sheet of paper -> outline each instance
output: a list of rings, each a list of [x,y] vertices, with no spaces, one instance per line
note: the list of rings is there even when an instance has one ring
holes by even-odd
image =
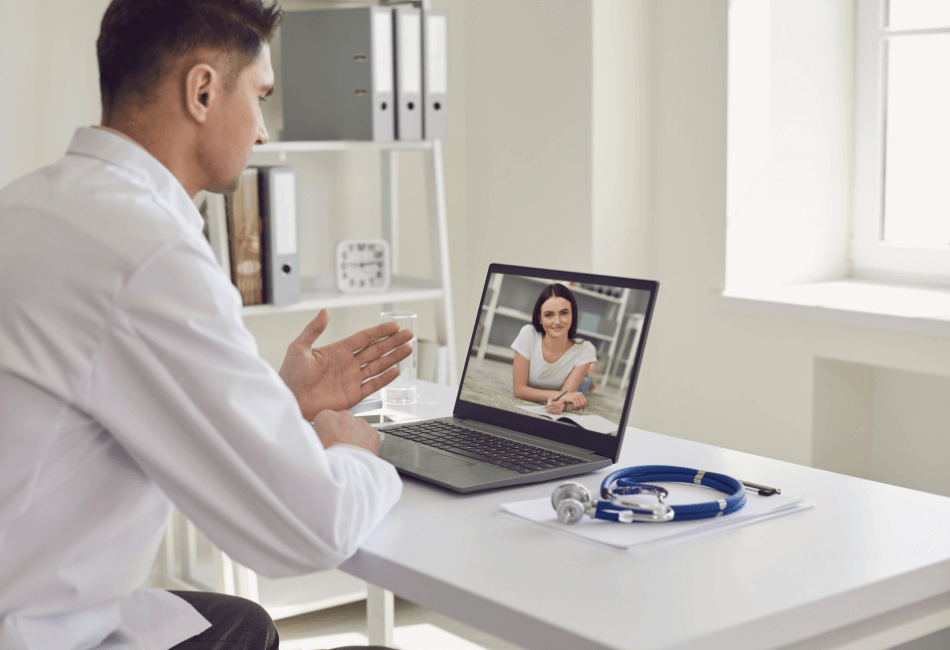
[[[779,495],[763,497],[750,492],[745,506],[740,510],[731,514],[713,518],[682,522],[621,524],[586,517],[577,524],[569,525],[560,523],[551,504],[550,497],[502,504],[502,512],[542,525],[554,530],[617,548],[641,552],[654,549],[728,528],[737,527],[812,508],[814,504],[795,497]],[[664,484],[671,490],[669,504],[675,508],[676,502],[685,503],[703,502],[700,498],[679,499],[675,497],[676,484]]]
[[[616,434],[619,428],[618,423],[611,422],[602,416],[596,415],[568,414],[555,415],[545,412],[545,406],[525,406],[519,405],[518,408],[529,412],[556,420],[566,419],[574,422],[584,428],[589,430],[607,434]]]

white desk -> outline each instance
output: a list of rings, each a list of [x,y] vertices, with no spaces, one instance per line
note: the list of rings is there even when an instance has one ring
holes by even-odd
[[[722,472],[738,478],[774,486],[817,504],[817,508],[639,554],[616,550],[499,514],[500,503],[549,495],[559,481],[463,496],[406,478],[402,499],[362,549],[340,568],[410,600],[529,649],[647,649],[886,648],[950,626],[950,499],[638,430],[628,430],[618,467],[645,464],[671,464]],[[410,410],[425,416],[452,411],[454,391],[423,383],[421,404]],[[609,469],[577,479],[595,490]]]

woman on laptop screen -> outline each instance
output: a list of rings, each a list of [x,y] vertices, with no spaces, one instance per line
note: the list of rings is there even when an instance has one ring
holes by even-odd
[[[625,376],[632,372],[629,350],[636,350],[635,329],[628,327],[649,307],[650,291],[605,284],[577,283],[534,276],[494,273],[488,277],[459,396],[462,401],[490,407],[607,435],[617,435],[627,394]]]
[[[534,305],[531,324],[525,325],[511,346],[515,353],[513,365],[513,393],[516,398],[545,403],[545,412],[559,414],[569,407],[576,411],[588,407],[587,395],[596,387],[593,377],[597,351],[589,341],[575,338],[578,325],[578,311],[576,299],[570,289],[564,284],[555,283],[544,286]]]

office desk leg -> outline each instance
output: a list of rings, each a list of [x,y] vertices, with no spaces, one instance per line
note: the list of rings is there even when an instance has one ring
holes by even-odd
[[[394,597],[392,592],[371,584],[367,582],[367,633],[369,645],[393,646],[394,611]]]

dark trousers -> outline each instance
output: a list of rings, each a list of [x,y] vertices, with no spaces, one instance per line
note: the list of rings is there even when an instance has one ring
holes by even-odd
[[[172,650],[278,650],[279,638],[274,622],[261,606],[247,599],[214,593],[190,591],[172,591],[170,592],[186,601],[213,625],[209,629],[175,646]],[[348,646],[334,650],[392,650],[381,646],[360,647],[356,646]]]

